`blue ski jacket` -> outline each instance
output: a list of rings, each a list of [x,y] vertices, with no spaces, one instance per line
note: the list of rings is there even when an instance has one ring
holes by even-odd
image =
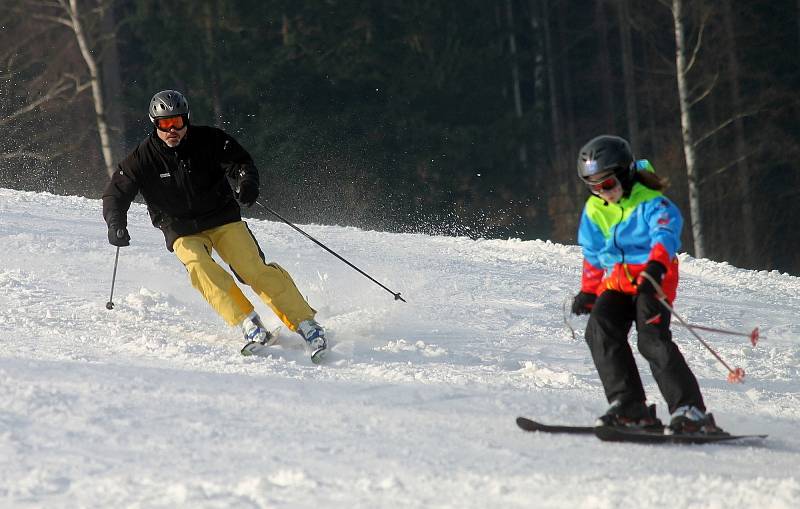
[[[667,270],[662,286],[670,301],[674,300],[678,279],[678,262],[676,254],[681,245],[680,239],[683,223],[683,218],[677,206],[659,191],[651,189],[635,180],[630,192],[617,203],[609,203],[594,194],[588,199],[583,210],[578,233],[578,243],[582,246],[584,258],[581,291],[598,294],[609,289],[631,294],[636,294],[636,280],[649,260],[659,261]],[[647,159],[635,162],[638,171],[655,171]]]

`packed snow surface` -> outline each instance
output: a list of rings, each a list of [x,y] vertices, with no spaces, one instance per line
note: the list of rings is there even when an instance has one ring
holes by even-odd
[[[580,249],[541,241],[487,240],[362,231],[354,228],[308,225],[303,228],[409,301],[400,302],[281,222],[247,221],[268,258],[289,270],[329,331],[332,350],[325,365],[312,365],[298,336],[283,327],[272,357],[241,357],[241,332],[226,326],[191,287],[184,270],[138,203],[128,213],[132,246],[121,249],[112,310],[104,308],[110,294],[115,249],[107,243],[100,201],[0,189],[0,507],[181,507],[204,508],[297,507],[301,508],[518,507],[733,507],[796,508],[800,499],[800,279],[786,274],[750,271],[681,254],[682,280],[675,309],[692,323],[745,331],[759,325],[765,338],[754,348],[746,338],[710,333],[702,335],[729,364],[747,371],[745,384],[728,385],[725,370],[689,332],[675,325],[673,336],[697,375],[709,408],[721,426],[734,433],[769,433],[762,443],[694,446],[663,446],[603,443],[593,437],[524,433],[515,426],[515,416],[525,415],[547,423],[590,424],[607,404],[582,336],[582,321],[573,318],[575,337],[564,325],[563,301],[580,286]],[[666,408],[646,364],[636,353],[650,399],[666,419]],[[260,301],[256,307],[271,328],[281,324]]]

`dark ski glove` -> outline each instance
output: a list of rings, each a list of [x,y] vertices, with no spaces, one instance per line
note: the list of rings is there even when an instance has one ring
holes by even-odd
[[[242,180],[239,186],[238,200],[243,206],[250,207],[255,203],[259,195],[259,189],[258,182],[248,179]]]
[[[643,271],[652,277],[660,285],[667,270],[660,262],[654,260],[650,260],[645,267]],[[649,279],[640,274],[637,279],[637,294],[642,295],[648,295],[657,296],[658,292]]]
[[[576,315],[588,314],[590,313],[597,298],[597,294],[580,291],[573,299],[571,312]]]
[[[130,237],[126,228],[120,228],[114,225],[109,226],[108,233],[108,239],[110,244],[118,247],[122,247],[129,246]]]

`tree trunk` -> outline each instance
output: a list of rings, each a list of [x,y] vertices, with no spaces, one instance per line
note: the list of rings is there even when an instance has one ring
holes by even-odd
[[[734,217],[739,213],[738,206],[733,205],[735,191],[730,179],[719,178],[702,179],[703,215],[704,223],[709,226],[704,229],[704,241],[707,248],[706,257],[735,263],[739,253],[734,252],[736,242],[734,238],[737,234],[731,235],[730,228],[721,227],[728,224],[725,218]],[[710,125],[720,125],[720,118],[725,116],[731,107],[728,101],[721,93],[706,97],[702,115],[705,121]],[[724,142],[719,136],[713,136],[705,140],[702,152],[706,159],[718,160],[724,152]]]
[[[104,46],[102,59],[103,97],[119,98],[123,97],[118,45],[116,35],[116,20],[113,7],[109,6],[106,10],[102,22],[102,31],[106,34],[114,34]],[[113,161],[121,159],[125,151],[125,133],[121,100],[108,102],[107,111],[108,128],[111,134],[110,144]]]
[[[539,4],[541,0],[529,0],[528,4],[533,54],[531,59],[532,65],[532,71],[531,75],[533,99],[531,108],[533,117],[534,135],[530,143],[535,154],[550,153],[547,148],[548,142],[541,134],[551,131],[546,119],[549,97],[547,80],[549,76],[547,66],[549,57],[546,52],[546,43],[544,34],[546,23],[543,23],[541,10]],[[532,164],[533,171],[544,171],[544,166]],[[533,176],[538,179],[538,174]]]
[[[638,154],[640,150],[636,87],[634,81],[634,64],[628,7],[628,0],[618,0],[617,4],[618,8],[617,10],[620,32],[621,51],[623,72],[627,127],[628,133],[628,139],[632,147],[634,154]]]
[[[741,205],[740,223],[742,228],[742,240],[740,244],[744,251],[743,255],[748,264],[754,263],[754,249],[757,243],[753,202],[751,190],[750,168],[747,159],[747,154],[744,125],[740,116],[743,102],[741,98],[739,64],[736,45],[733,17],[730,0],[723,0],[723,10],[729,78],[731,85],[731,97],[732,107],[730,113],[734,118],[734,138],[736,150],[735,154],[737,163],[736,179]]]
[[[556,84],[557,69],[552,47],[552,36],[550,28],[550,21],[548,0],[542,0],[542,24],[544,35],[544,43],[545,51],[547,80],[549,92],[550,120],[552,125],[553,145],[553,155],[554,161],[558,161],[563,160],[563,155],[566,148],[564,141],[565,137],[562,121],[563,115],[560,105],[558,90]],[[556,163],[558,169],[562,170],[557,162]]]
[[[604,124],[604,129],[607,133],[614,134],[617,132],[616,125],[616,110],[613,97],[613,73],[610,62],[608,42],[608,22],[605,12],[606,0],[597,0],[595,7],[595,21],[597,25],[599,46],[598,51],[600,69],[599,71],[602,91],[601,98],[602,96]]]
[[[574,77],[570,71],[568,47],[569,48],[571,44],[571,36],[568,35],[566,2],[558,2],[558,8],[557,25],[559,33],[559,45],[563,50],[563,54],[560,59],[561,81],[561,85],[564,91],[564,111],[566,120],[567,150],[570,155],[575,154],[577,150],[576,145],[576,125],[572,89]],[[577,180],[575,183],[577,187]]]
[[[644,55],[643,62],[644,89],[646,105],[647,115],[646,114],[648,137],[647,136],[648,145],[646,148],[648,153],[657,154],[660,149],[659,138],[656,125],[656,101],[655,97],[656,93],[653,86],[653,73],[651,69],[651,60],[655,55],[651,44],[645,39],[642,44],[643,44],[642,50]],[[644,145],[644,141],[640,138],[640,143]],[[645,150],[644,146],[639,150]]]
[[[90,50],[86,34],[83,29],[80,18],[80,13],[78,9],[77,0],[69,0],[69,6],[64,5],[70,19],[71,27],[75,35],[81,53],[89,72],[96,121],[100,138],[102,154],[108,175],[114,173],[114,163],[111,151],[110,140],[106,118],[101,79],[96,61]]]
[[[208,91],[212,105],[214,117],[214,125],[218,127],[222,125],[223,118],[223,111],[220,88],[219,68],[216,57],[218,53],[216,46],[215,25],[218,16],[216,6],[216,0],[207,0],[204,5],[204,31],[206,46],[206,55],[208,87]]]
[[[506,9],[508,28],[509,46],[511,57],[512,87],[515,110],[515,117],[520,120],[523,118],[523,110],[521,96],[519,70],[519,65],[517,57],[516,37],[515,36],[512,0],[506,0]],[[527,165],[527,148],[525,142],[521,141],[519,148],[519,161],[523,167]]]
[[[695,164],[694,140],[690,110],[690,101],[688,92],[685,41],[683,21],[682,0],[672,0],[672,10],[675,34],[676,52],[676,74],[681,115],[682,136],[687,175],[689,195],[691,231],[694,245],[695,257],[700,258],[705,257],[704,238],[700,205],[700,192]]]

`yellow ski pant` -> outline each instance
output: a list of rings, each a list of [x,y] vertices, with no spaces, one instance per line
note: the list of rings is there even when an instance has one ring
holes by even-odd
[[[213,248],[242,281],[251,287],[255,292],[276,314],[287,327],[294,331],[300,322],[314,317],[316,313],[303,298],[289,274],[276,263],[265,263],[255,240],[245,222],[239,221],[190,235],[178,238],[173,245],[174,252],[186,268],[192,284],[204,297],[218,314],[230,325],[238,325],[254,310],[254,306],[244,295],[231,275],[211,257]]]

